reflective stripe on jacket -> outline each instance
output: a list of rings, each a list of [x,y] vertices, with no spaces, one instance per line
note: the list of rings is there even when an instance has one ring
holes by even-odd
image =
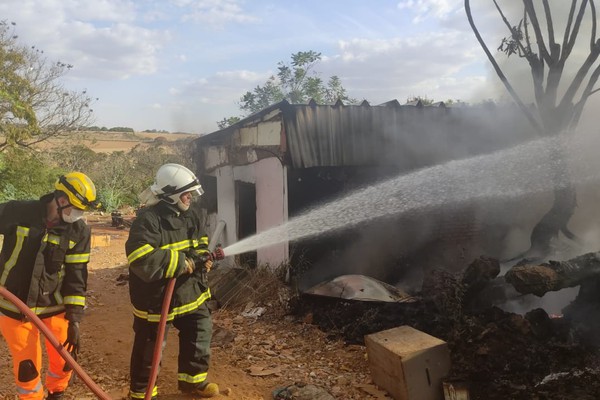
[[[129,288],[135,316],[152,322],[159,322],[164,291],[169,278],[177,277],[168,320],[194,311],[211,297],[210,291],[200,268],[191,274],[183,274],[186,256],[193,254],[200,255],[208,252],[208,237],[204,234],[199,213],[192,206],[187,212],[180,212],[176,207],[160,202],[141,211],[131,226],[129,236],[125,246],[129,264]]]
[[[87,283],[87,264],[90,258],[90,229],[82,220],[71,224],[63,224],[47,229],[45,221],[47,203],[54,200],[54,194],[47,194],[39,200],[27,201],[11,201],[0,204],[0,234],[4,235],[2,249],[0,253],[0,285],[4,286],[32,309],[36,314],[42,318],[58,314],[67,310],[67,319],[80,320],[85,306]],[[13,304],[0,297],[0,312],[14,319],[23,319],[23,316]]]

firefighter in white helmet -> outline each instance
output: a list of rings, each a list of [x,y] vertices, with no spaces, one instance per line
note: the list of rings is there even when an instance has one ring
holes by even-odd
[[[203,191],[200,183],[193,172],[180,164],[165,164],[158,169],[154,183],[140,195],[140,199],[145,205],[133,223],[125,246],[129,264],[129,280],[130,296],[134,310],[134,327],[135,337],[132,352],[130,370],[130,399],[143,399],[150,376],[152,357],[165,287],[170,279],[177,278],[167,321],[179,331],[178,386],[182,392],[201,397],[213,397],[219,393],[218,385],[207,381],[207,374],[209,366],[212,322],[206,302],[211,296],[206,280],[206,272],[210,271],[214,260],[223,258],[222,250],[218,249],[212,253],[208,250],[208,236],[203,232],[200,215],[195,207],[190,207],[193,198],[202,195]],[[157,398],[158,388],[154,386],[152,398]]]

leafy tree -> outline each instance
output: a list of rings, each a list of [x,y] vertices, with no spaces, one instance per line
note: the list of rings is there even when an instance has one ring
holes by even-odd
[[[54,190],[53,185],[59,175],[65,171],[56,167],[48,166],[43,156],[25,149],[16,147],[11,147],[0,154],[0,202],[18,199],[33,199]]]
[[[109,129],[108,130],[108,131],[113,132],[129,132],[133,133],[134,131],[134,129],[129,127],[113,127]]]
[[[4,151],[9,147],[19,147],[28,148],[49,138],[67,134],[89,124],[92,114],[90,107],[91,99],[86,92],[77,92],[66,90],[59,80],[73,66],[60,62],[51,62],[45,58],[43,52],[34,46],[28,47],[20,45],[17,41],[18,37],[14,32],[14,23],[0,22],[0,151]]]
[[[219,129],[223,129],[227,127],[235,124],[241,120],[241,118],[236,116],[234,116],[232,117],[224,118],[220,121],[217,122],[217,127],[218,125]]]
[[[331,76],[326,82],[315,72],[314,68],[322,58],[321,53],[310,51],[303,51],[292,54],[290,63],[279,62],[276,75],[270,77],[264,85],[255,87],[252,91],[246,92],[241,98],[239,104],[240,109],[248,114],[252,114],[284,99],[293,104],[306,103],[311,99],[315,100],[318,104],[333,103],[339,100],[349,103],[356,103],[357,101],[349,97],[338,76]],[[220,130],[239,121],[241,117],[229,117],[217,122]]]
[[[519,96],[492,54],[474,23],[469,0],[465,0],[464,5],[469,22],[476,37],[497,74],[507,90],[531,123],[541,135],[551,136],[575,130],[587,101],[591,95],[600,89],[594,89],[600,75],[600,66],[597,62],[600,52],[600,40],[596,36],[597,21],[594,0],[573,0],[563,3],[571,6],[564,22],[565,29],[562,35],[562,42],[557,41],[558,36],[555,30],[553,10],[547,0],[536,2],[532,0],[522,0],[518,2],[522,5],[522,19],[517,23],[511,23],[496,0],[492,1],[509,34],[501,43],[498,49],[508,56],[515,56],[526,62],[531,74],[535,104],[533,109],[527,107]],[[531,246],[525,257],[545,256],[549,251],[551,239],[563,232],[568,238],[576,239],[566,226],[577,207],[575,189],[570,181],[569,174],[562,150],[558,149],[551,155],[554,162],[550,163],[555,178],[554,201],[552,208],[546,213],[534,228],[531,235]],[[585,18],[589,18],[590,25],[589,40],[583,48],[574,51],[580,30]],[[566,61],[577,63],[570,56],[578,52],[585,55],[583,61],[578,63],[575,74],[568,77],[565,70]],[[560,92],[559,85],[563,85],[567,89]]]
[[[430,105],[434,103],[434,100],[429,98],[426,96],[414,96],[407,98],[407,102],[411,102],[422,101],[420,102],[424,105]]]
[[[98,154],[86,146],[79,144],[64,146],[50,152],[47,162],[48,165],[53,165],[53,160],[59,160],[58,163],[65,171],[86,171],[91,167],[103,162],[106,157],[104,154]]]

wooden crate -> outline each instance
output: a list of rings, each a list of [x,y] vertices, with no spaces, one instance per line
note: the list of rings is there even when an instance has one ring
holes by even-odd
[[[450,353],[446,342],[408,326],[402,326],[365,336],[365,341],[370,368],[373,381],[376,385],[385,390],[396,400],[442,400],[444,396],[442,384],[450,369]]]

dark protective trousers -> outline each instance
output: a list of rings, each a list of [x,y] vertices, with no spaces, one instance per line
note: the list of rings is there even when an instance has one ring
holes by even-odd
[[[166,344],[167,334],[171,324],[179,331],[178,381],[193,384],[203,385],[206,380],[210,358],[210,344],[212,333],[212,323],[210,313],[205,303],[192,313],[175,318],[172,322],[167,324],[163,345],[163,350]],[[150,375],[154,349],[157,333],[158,323],[150,322],[146,320],[134,317],[133,327],[135,335],[130,364],[130,397],[144,399]],[[158,396],[158,387],[153,387],[153,397]]]

